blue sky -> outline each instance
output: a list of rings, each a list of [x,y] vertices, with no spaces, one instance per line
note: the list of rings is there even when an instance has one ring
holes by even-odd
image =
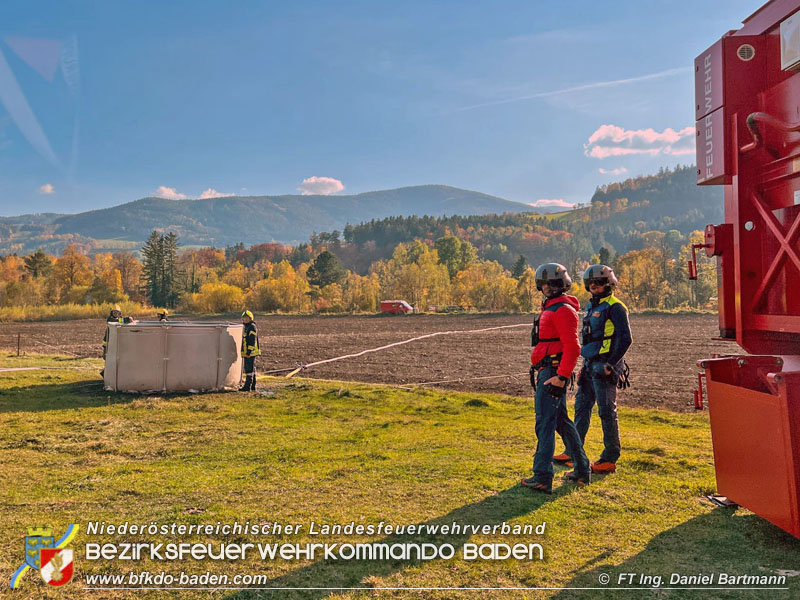
[[[114,205],[151,195],[197,198],[204,194],[269,195],[305,193],[349,193],[433,183],[463,187],[522,202],[587,202],[597,185],[656,171],[662,166],[694,163],[692,59],[761,5],[760,0],[656,1],[649,0],[430,2],[301,2],[99,2],[48,2],[5,0],[0,6],[0,215],[53,211],[69,213]]]

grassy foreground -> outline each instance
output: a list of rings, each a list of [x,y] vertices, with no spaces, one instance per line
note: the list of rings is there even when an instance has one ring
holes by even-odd
[[[618,473],[598,479],[583,491],[560,483],[559,468],[553,496],[537,496],[517,484],[528,471],[534,443],[532,399],[423,389],[411,391],[376,385],[260,378],[262,393],[156,397],[104,393],[98,375],[99,361],[36,356],[0,358],[0,367],[47,366],[45,370],[0,372],[0,571],[1,596],[20,598],[64,597],[299,598],[542,598],[797,598],[800,590],[800,542],[747,511],[715,508],[698,497],[715,489],[707,416],[625,408],[621,412],[624,453]],[[387,561],[239,561],[88,561],[83,557],[86,542],[352,542],[447,542],[457,547],[456,559],[419,562]],[[407,588],[403,590],[207,591],[84,591],[86,574],[126,573],[130,570],[269,575],[266,587]],[[560,589],[594,587],[605,573],[615,588],[619,573],[659,575],[713,573],[771,575],[788,570],[788,591],[627,591]],[[49,590],[36,571],[28,571],[18,591],[7,589],[12,572],[21,564],[27,525],[52,524],[57,538],[69,523],[79,523],[82,530],[74,542],[76,579],[62,588]],[[497,535],[379,536],[308,536],[310,523],[475,524],[547,524],[545,536],[523,537]],[[86,536],[85,525],[90,520],[112,523],[288,523],[305,525],[300,535],[260,536]],[[545,550],[544,561],[464,561],[459,552],[464,543],[541,543]],[[429,587],[558,588],[544,591],[406,591]],[[600,454],[598,421],[586,441],[590,458]]]

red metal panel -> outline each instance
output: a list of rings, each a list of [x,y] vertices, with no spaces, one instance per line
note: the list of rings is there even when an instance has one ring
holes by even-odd
[[[696,129],[697,183],[705,185],[714,185],[731,183],[730,161],[726,160],[727,151],[725,129],[725,108],[719,108],[697,121]]]
[[[776,42],[763,36],[751,37],[725,36],[695,59],[695,84],[697,178],[698,184],[709,185],[729,184],[735,171],[731,141],[731,127],[746,132],[745,116],[758,107],[757,100],[758,92],[765,86],[768,49]],[[738,83],[734,86],[727,83],[733,80]]]
[[[796,520],[797,498],[787,474],[793,462],[793,454],[785,448],[785,406],[776,398],[740,387],[713,382],[710,378],[707,384],[709,410],[718,492],[800,538],[800,523]]]
[[[696,111],[695,118],[698,122],[706,115],[720,108],[723,104],[723,84],[724,80],[723,65],[723,40],[719,40],[695,59],[695,95]]]
[[[800,157],[800,73],[781,69],[779,24],[800,9],[800,0],[774,0],[749,17],[740,31],[726,34],[697,61],[711,69],[710,84],[696,71],[696,86],[706,86],[696,89],[696,113],[698,121],[698,183],[725,183],[725,224],[706,228],[706,251],[719,259],[720,330],[723,336],[735,334],[737,342],[749,353],[780,354],[793,363],[800,363]],[[800,535],[800,371],[782,372],[784,361],[770,355],[700,361],[705,369],[718,491],[794,535]],[[722,103],[716,108],[715,75],[717,48],[721,48],[723,78]],[[714,156],[706,168],[705,152],[716,154],[718,121],[725,146],[721,165]],[[706,134],[702,127],[709,127],[710,148],[704,146]]]
[[[781,373],[776,376],[766,372],[775,368],[773,357],[748,357],[743,360],[735,357],[705,361],[709,410],[718,492],[726,496],[795,536],[800,538],[800,460],[800,373]]]

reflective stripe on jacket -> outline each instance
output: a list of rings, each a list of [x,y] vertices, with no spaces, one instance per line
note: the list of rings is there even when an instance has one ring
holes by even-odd
[[[259,347],[257,329],[254,323],[251,322],[245,325],[242,341],[242,355],[246,357],[257,356],[261,354]]]
[[[615,364],[624,354],[630,345],[631,337],[627,316],[628,310],[624,303],[612,294],[598,300],[592,299],[586,308],[586,314],[583,319],[581,355],[586,359],[594,359],[600,357],[606,358],[608,362]]]
[[[107,323],[112,323],[117,322],[122,323],[126,322],[124,317],[114,318],[110,316],[107,319]],[[108,345],[109,329],[107,325],[105,332],[103,340],[103,345],[104,347]]]

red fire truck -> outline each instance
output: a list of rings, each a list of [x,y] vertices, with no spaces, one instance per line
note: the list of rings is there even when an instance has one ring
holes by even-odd
[[[719,322],[721,338],[734,339],[749,354],[703,360],[699,364],[705,371],[718,492],[800,538],[800,18],[800,0],[772,0],[746,19],[741,29],[728,33],[695,59],[697,143],[697,180],[699,185],[724,185],[725,223],[706,226],[703,248],[709,257],[717,257],[719,277]]]

